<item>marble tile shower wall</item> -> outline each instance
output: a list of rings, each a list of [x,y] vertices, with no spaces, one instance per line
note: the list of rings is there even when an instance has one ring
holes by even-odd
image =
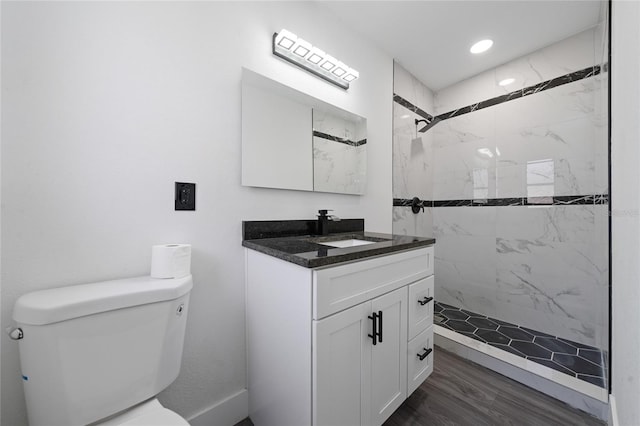
[[[404,211],[394,215],[394,230],[421,231],[405,224],[420,221],[409,216],[424,216],[423,221],[431,220],[432,234],[437,239],[435,296],[438,301],[578,342],[606,349],[608,342],[608,204],[580,204],[576,205],[485,207],[435,207],[427,214],[413,215],[408,207],[393,207]],[[606,110],[604,106],[607,72],[442,121],[431,129],[431,197],[424,198],[439,201],[444,200],[571,196],[606,194],[608,189]],[[437,115],[599,64],[596,50],[601,43],[597,29],[593,29],[435,93],[432,114]],[[409,198],[394,179],[394,198]],[[496,83],[507,76],[517,80],[505,89]],[[402,163],[394,161],[394,177],[405,173]],[[394,154],[398,147],[394,128]]]
[[[436,208],[433,213],[433,232],[438,241],[436,297],[441,302],[484,313],[537,330],[601,348],[607,347],[608,291],[607,205],[568,205],[564,206],[454,208]],[[434,127],[434,160],[433,193],[436,200],[586,195],[607,193],[607,156],[606,119],[598,103],[606,75],[602,73],[528,96],[446,120]],[[436,113],[439,114],[501,94],[595,65],[596,30],[590,30],[462,83],[463,88],[451,87],[435,94]],[[502,88],[495,83],[508,76],[516,78],[515,86]]]
[[[607,192],[607,168],[606,145],[602,143],[605,129],[604,119],[595,112],[595,99],[601,83],[596,77],[590,77],[532,95],[442,121],[432,129],[434,139],[433,154],[435,159],[433,170],[433,196],[435,200],[525,197],[530,196],[600,194]]]
[[[415,119],[424,119],[422,114],[434,110],[433,99],[433,93],[414,77],[398,64],[394,64],[394,90],[395,94],[418,108],[418,112],[399,103],[394,101],[393,138],[393,198],[410,199],[416,197],[429,200],[433,199],[432,184],[433,167],[432,152],[434,137],[432,133],[416,133]],[[425,207],[423,213],[414,215],[408,207],[397,207],[393,206],[393,232],[398,234],[432,236],[432,207]]]
[[[568,206],[523,207],[435,208],[433,214],[433,234],[437,241],[435,294],[437,301],[488,315],[529,328],[600,348],[606,348],[608,307],[607,271],[606,205],[570,205]]]

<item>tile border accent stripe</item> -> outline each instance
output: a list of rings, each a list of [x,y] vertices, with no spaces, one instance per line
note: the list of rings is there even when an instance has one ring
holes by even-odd
[[[521,206],[540,206],[581,205],[605,205],[609,203],[609,198],[608,194],[594,194],[590,195],[563,196],[543,197],[523,197],[505,198],[483,199],[436,200],[423,200],[421,204],[425,207],[494,207],[498,206],[502,207]],[[393,207],[411,207],[413,199],[393,198]]]
[[[556,87],[600,74],[601,70],[601,65],[597,65],[577,71],[527,87],[502,95],[438,115],[435,117],[443,120],[455,117],[485,108],[516,99],[541,92]]]
[[[342,138],[325,133],[313,130],[313,136],[318,137],[323,139],[337,142],[346,144],[352,146],[356,147],[368,143],[366,138],[359,141],[353,141],[348,139]]]
[[[393,100],[400,105],[403,106],[418,115],[426,119],[430,122],[435,117],[423,110],[417,106],[413,105],[412,103],[398,95],[394,93]]]
[[[544,91],[556,87],[600,74],[603,68],[606,73],[609,65],[606,63],[602,66],[596,65],[551,79],[543,82],[473,104],[435,116],[431,115],[400,96],[394,93],[393,101],[401,105],[431,122],[433,119],[444,120],[462,115],[509,101],[517,99]]]

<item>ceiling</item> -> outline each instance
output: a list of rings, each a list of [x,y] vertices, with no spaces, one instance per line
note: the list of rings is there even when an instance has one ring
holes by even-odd
[[[599,22],[601,2],[596,0],[576,1],[513,0],[509,1],[318,1],[347,25],[375,43],[432,90],[438,90],[590,28]],[[468,50],[473,43],[484,38],[494,39],[494,46],[488,51],[479,55],[471,55]]]

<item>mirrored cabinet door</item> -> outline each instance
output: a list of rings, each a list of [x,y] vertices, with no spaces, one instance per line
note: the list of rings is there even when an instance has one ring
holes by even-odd
[[[366,187],[366,151],[367,143],[365,118],[326,103],[247,69],[243,69],[242,80],[242,185],[248,186],[361,195]]]

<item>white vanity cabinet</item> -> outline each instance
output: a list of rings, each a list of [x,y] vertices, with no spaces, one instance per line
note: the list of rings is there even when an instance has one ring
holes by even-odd
[[[406,386],[407,381],[406,368],[407,297],[406,288],[401,288],[313,323],[314,346],[313,351],[313,425],[357,425],[382,424],[406,398],[407,391]],[[373,335],[373,321],[380,322],[382,327]]]
[[[305,268],[250,249],[246,249],[249,416],[256,426],[271,425],[381,425],[426,378],[432,372],[433,317],[433,247],[429,246],[348,263],[313,269]]]

